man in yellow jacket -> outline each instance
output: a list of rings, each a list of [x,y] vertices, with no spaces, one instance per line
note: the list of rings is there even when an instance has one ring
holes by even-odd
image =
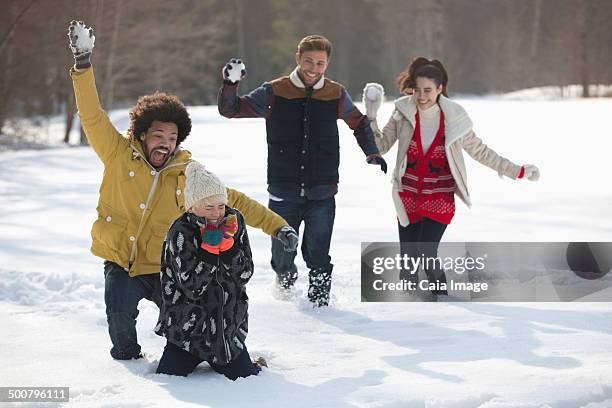
[[[81,123],[91,146],[105,165],[97,210],[98,216],[92,227],[92,254],[104,259],[106,313],[112,345],[110,353],[114,359],[130,359],[141,357],[136,331],[137,304],[143,297],[160,305],[161,295],[159,275],[162,244],[170,224],[184,212],[185,169],[192,155],[179,147],[191,131],[191,120],[185,107],[176,96],[158,92],[140,98],[130,112],[130,128],[126,138],[117,131],[100,105],[90,60],[95,39],[92,29],[79,22],[72,21],[69,30],[70,46],[75,59],[71,74]],[[297,233],[278,215],[236,190],[228,189],[228,206],[239,209],[247,223],[280,240],[288,251],[295,251],[298,241]]]

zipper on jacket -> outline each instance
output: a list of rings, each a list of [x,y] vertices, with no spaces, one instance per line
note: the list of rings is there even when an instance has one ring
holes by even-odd
[[[143,158],[144,160],[155,173],[154,179],[151,187],[145,204],[145,208],[142,212],[141,218],[135,240],[132,245],[129,260],[129,268],[130,270],[135,260],[137,245],[138,240],[142,231],[143,223],[146,212],[152,199],[155,192],[160,173],[167,169],[187,164],[191,161],[177,163],[165,167],[159,170],[155,169],[147,160]],[[135,149],[133,145],[132,144],[132,149]]]
[[[224,290],[220,283],[218,279],[218,272],[220,268],[220,255],[217,258],[217,267],[215,271],[215,279],[221,291],[220,320],[218,323],[220,327],[222,338],[226,354],[225,362],[227,363],[231,362],[229,357],[230,355],[229,347],[226,340],[225,335],[225,330],[223,326],[224,321],[223,318],[223,305],[225,302],[225,295]]]
[[[132,245],[132,249],[130,255],[129,263],[131,267],[135,259],[136,252],[138,239],[140,236],[141,230],[143,225],[143,221],[146,213],[146,209],[148,209],[151,200],[155,191],[159,176],[159,172],[156,172],[154,177],[153,182],[146,201],[145,207],[142,211],[141,219],[139,223],[139,228],[135,239]]]

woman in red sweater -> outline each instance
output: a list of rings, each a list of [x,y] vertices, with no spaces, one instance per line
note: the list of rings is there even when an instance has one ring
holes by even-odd
[[[392,194],[397,213],[399,234],[403,253],[416,257],[437,257],[438,245],[446,228],[455,214],[455,194],[470,207],[471,203],[468,189],[463,150],[476,160],[498,172],[500,176],[506,176],[515,179],[524,177],[533,181],[539,178],[539,169],[532,165],[517,166],[488,147],[474,134],[472,122],[463,107],[447,97],[448,76],[446,70],[440,61],[418,57],[397,77],[397,84],[401,93],[407,95],[396,100],[392,116],[381,132],[376,121],[377,111],[382,103],[384,91],[380,84],[366,84],[363,97],[366,111],[376,136],[377,147],[382,155],[388,152],[397,141],[398,147],[396,166],[392,174],[393,189]],[[432,269],[425,269],[429,282],[446,282],[444,271]],[[399,278],[418,283],[416,271],[402,271]],[[436,295],[446,293],[445,289],[431,291]]]

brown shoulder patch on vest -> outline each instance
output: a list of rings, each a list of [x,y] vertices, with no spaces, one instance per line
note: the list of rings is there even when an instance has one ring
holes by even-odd
[[[306,94],[305,90],[297,87],[293,84],[288,76],[284,76],[276,79],[270,82],[272,86],[274,95],[276,95],[288,99],[292,99],[305,98]]]
[[[288,76],[284,76],[271,81],[270,83],[272,86],[274,95],[280,96],[287,99],[297,99],[306,97],[306,92],[304,88],[300,88],[294,85]],[[313,96],[314,99],[322,100],[326,101],[339,99],[342,91],[342,85],[326,78],[324,81],[324,86],[320,89],[314,91]]]
[[[326,78],[324,81],[324,86],[320,89],[314,91],[313,96],[314,99],[322,100],[327,101],[332,100],[336,100],[340,98],[342,90],[342,86],[338,83],[334,81],[330,80]]]

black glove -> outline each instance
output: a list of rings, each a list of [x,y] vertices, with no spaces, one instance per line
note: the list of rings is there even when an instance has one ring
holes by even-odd
[[[224,82],[231,84],[237,84],[246,74],[246,68],[243,62],[239,59],[235,59],[233,58],[225,65],[222,71]]]
[[[287,225],[281,228],[275,237],[283,243],[285,251],[290,252],[296,251],[298,244],[299,238],[297,233],[292,227]]]
[[[94,47],[95,39],[92,28],[85,25],[84,21],[78,21],[72,20],[69,26],[69,30],[68,34],[70,47],[75,61],[75,69],[80,70],[85,69],[91,66],[90,58]]]
[[[386,174],[387,172],[387,164],[383,157],[378,154],[374,154],[367,156],[367,160],[366,158],[368,164],[380,165],[382,171]]]

